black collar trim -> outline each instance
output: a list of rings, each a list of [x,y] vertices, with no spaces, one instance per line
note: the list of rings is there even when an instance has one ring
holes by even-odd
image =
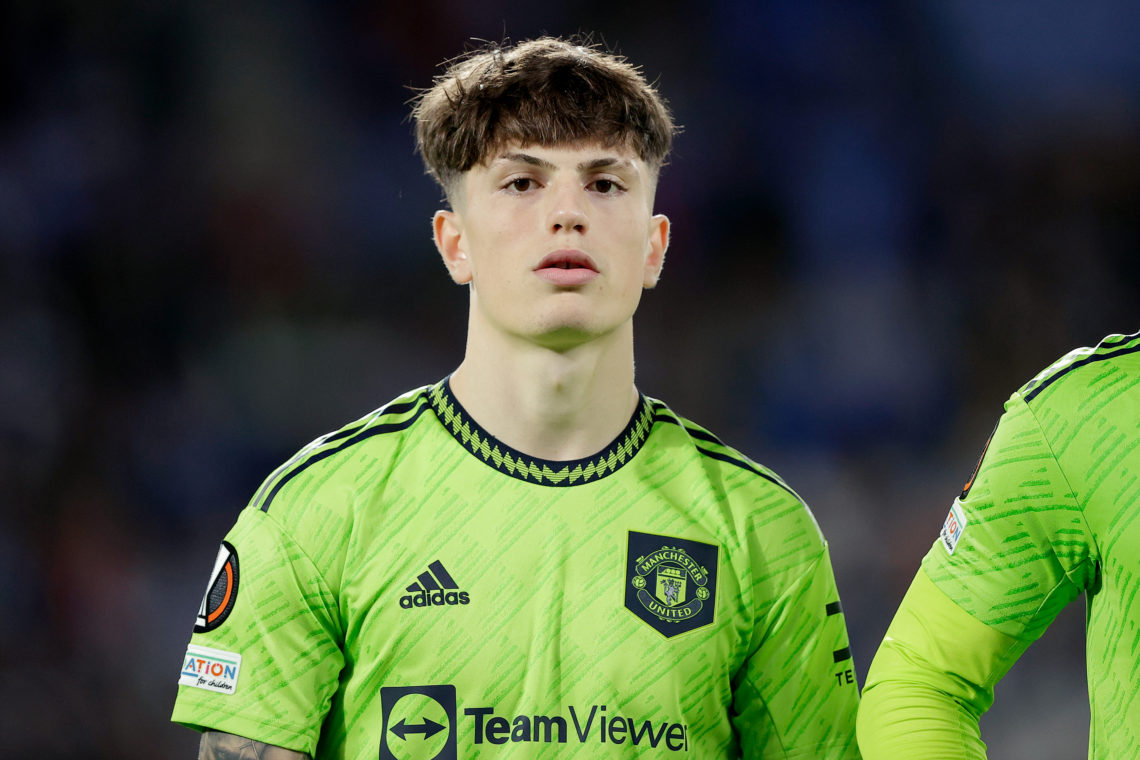
[[[450,389],[449,378],[445,378],[430,389],[428,395],[433,410],[444,427],[464,448],[490,466],[517,479],[542,485],[564,487],[589,483],[610,475],[632,460],[647,438],[654,422],[653,407],[644,395],[640,395],[637,407],[626,427],[611,444],[599,453],[583,459],[568,461],[554,461],[535,458],[518,451],[497,440],[474,421],[458,401]]]

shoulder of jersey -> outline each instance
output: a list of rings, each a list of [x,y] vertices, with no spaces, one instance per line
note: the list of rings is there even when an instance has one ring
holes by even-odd
[[[764,482],[778,487],[798,501],[803,501],[780,476],[766,467],[757,463],[735,449],[725,444],[715,435],[705,428],[676,414],[664,403],[655,399],[650,399],[654,412],[653,423],[664,423],[677,426],[689,440],[699,454],[706,458],[720,463],[730,471],[737,470],[749,473]]]
[[[1049,391],[1055,392],[1058,388],[1090,368],[1101,368],[1107,363],[1126,362],[1140,370],[1140,332],[1128,335],[1113,334],[1108,336],[1095,346],[1080,348],[1070,352],[1045,369],[1020,389],[1019,394],[1028,404]]]
[[[409,429],[430,406],[429,393],[431,386],[425,386],[404,394],[382,407],[336,431],[331,432],[316,439],[304,447],[272,473],[263,483],[249,505],[266,512],[280,491],[290,482],[308,470],[363,442],[385,441],[387,436],[391,436],[393,444],[399,436],[393,435]]]

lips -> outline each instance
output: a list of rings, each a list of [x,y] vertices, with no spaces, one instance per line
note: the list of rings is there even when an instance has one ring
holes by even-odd
[[[574,287],[583,285],[595,278],[599,273],[595,264],[589,256],[578,250],[560,250],[551,253],[544,257],[534,269],[535,274],[554,285],[560,287]]]
[[[585,269],[597,273],[597,267],[589,256],[580,251],[567,249],[553,252],[544,257],[536,267],[535,271],[546,269]]]

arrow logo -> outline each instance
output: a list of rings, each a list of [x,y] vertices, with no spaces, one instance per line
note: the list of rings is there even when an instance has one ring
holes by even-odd
[[[390,729],[394,733],[402,740],[406,740],[407,734],[414,733],[423,733],[425,739],[430,737],[444,729],[444,726],[425,717],[423,724],[415,724],[407,725],[403,719]]]
[[[378,760],[407,760],[409,751],[422,759],[430,755],[432,760],[458,760],[457,741],[457,711],[455,686],[450,684],[435,684],[392,687],[381,686],[380,694],[383,724]]]

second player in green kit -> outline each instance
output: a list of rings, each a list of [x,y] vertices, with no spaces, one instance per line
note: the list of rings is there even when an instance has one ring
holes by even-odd
[[[1089,758],[1100,760],[1140,757],[1140,690],[1135,677],[1140,658],[1140,335],[1113,335],[1094,347],[1071,352],[1012,395],[974,476],[952,506],[939,536],[905,597],[868,674],[859,720],[859,743],[867,758],[936,757],[949,759],[985,757],[977,721],[994,700],[994,686],[1029,645],[1042,635],[1061,609],[1082,594],[1086,594],[1088,682],[1092,717]]]

